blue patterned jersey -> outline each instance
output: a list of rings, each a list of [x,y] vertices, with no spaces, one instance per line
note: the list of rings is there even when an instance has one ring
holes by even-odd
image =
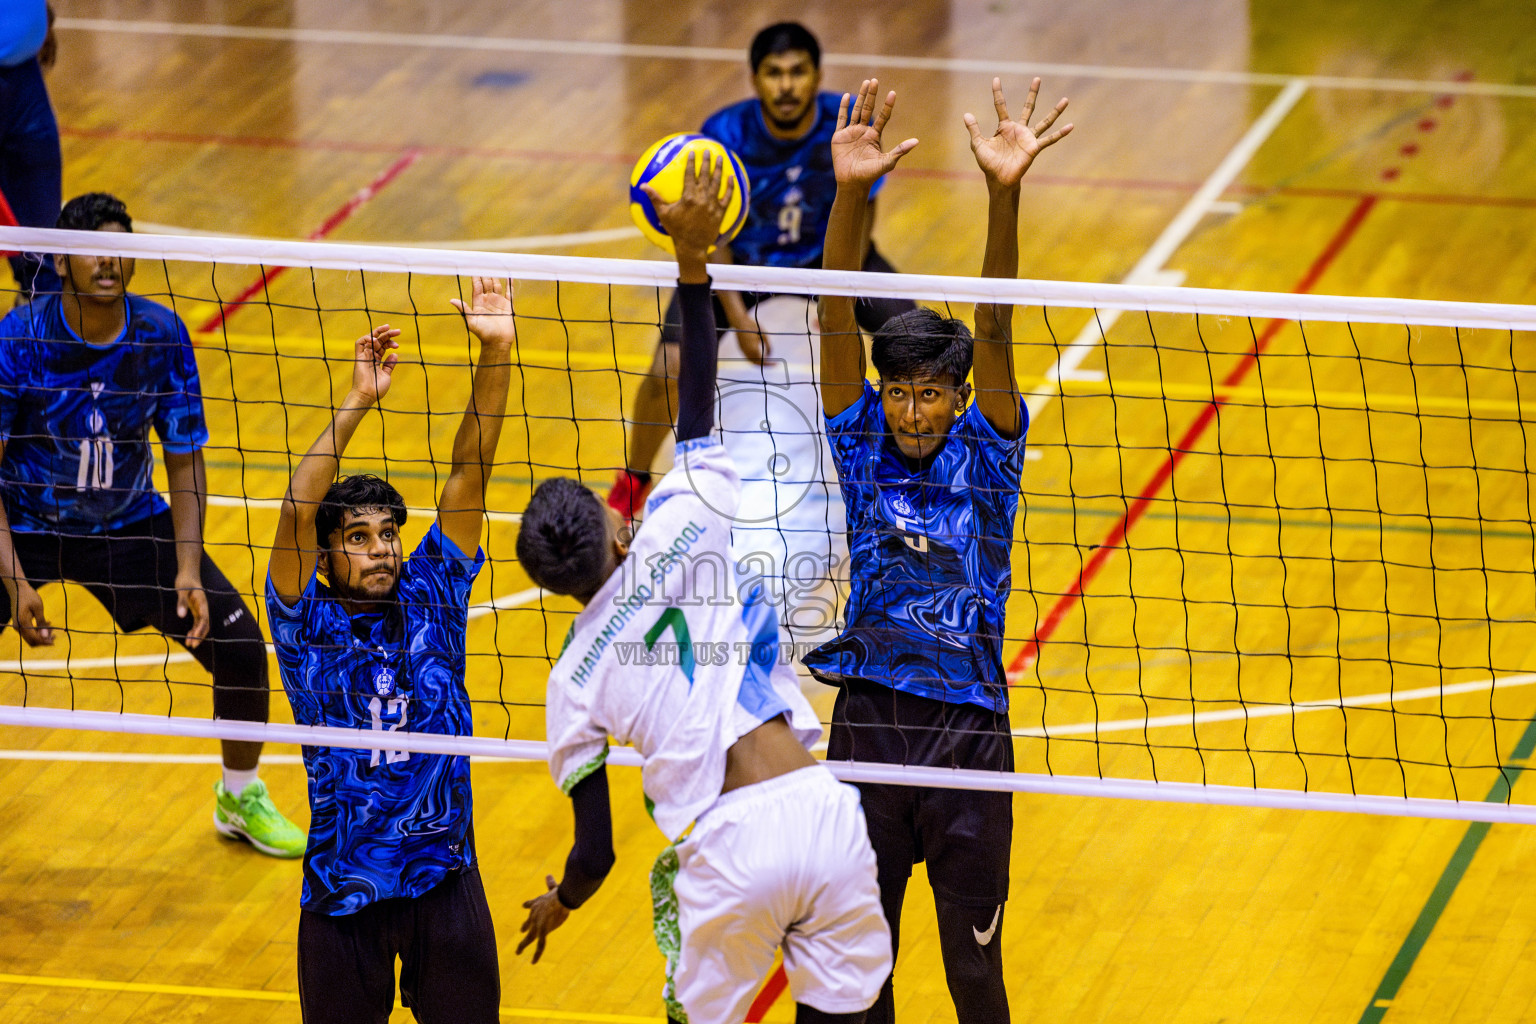
[[[867,381],[860,401],[825,421],[846,505],[850,539],[850,591],[843,634],[809,654],[803,663],[828,679],[853,676],[947,703],[973,703],[1004,713],[1008,705],[1001,645],[1011,580],[1010,554],[1025,449],[1023,430],[1015,441],[1001,438],[973,403],[955,421],[944,444],[921,471],[914,472],[890,439],[878,391]]]
[[[465,684],[465,637],[470,589],[484,562],[483,550],[468,559],[434,525],[403,566],[392,613],[349,616],[319,577],[312,577],[296,606],[285,605],[268,576],[266,605],[284,687],[297,723],[347,728],[457,735],[472,734],[472,715]],[[304,746],[311,810],[301,907],[330,915],[350,914],[379,899],[421,896],[454,870],[474,864],[469,758],[391,751]]]
[[[0,438],[5,446],[0,468],[0,493],[13,530],[77,535],[101,533],[140,521],[169,508],[152,484],[153,457],[149,434],[152,427],[167,453],[191,453],[208,442],[196,362],[184,324],[169,308],[139,296],[127,295],[127,323],[121,337],[101,347],[84,342],[65,322],[58,293],[11,311],[0,323]]]
[[[700,132],[724,144],[741,159],[750,179],[750,209],[744,227],[730,245],[735,263],[757,266],[814,267],[821,264],[827,224],[836,189],[829,142],[835,131],[841,95],[822,91],[815,99],[816,113],[808,133],[796,140],[779,140],[769,132],[757,97],[723,108],[705,121]],[[872,198],[883,185],[883,177],[869,190]]]

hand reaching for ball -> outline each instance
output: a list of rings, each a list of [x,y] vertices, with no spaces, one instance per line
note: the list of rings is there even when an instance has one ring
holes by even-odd
[[[656,189],[648,182],[640,186],[650,199],[663,228],[672,239],[678,258],[695,257],[701,260],[714,247],[721,236],[721,228],[727,210],[735,194],[735,178],[724,174],[724,158],[695,150],[686,153],[682,193],[677,202],[665,203]]]

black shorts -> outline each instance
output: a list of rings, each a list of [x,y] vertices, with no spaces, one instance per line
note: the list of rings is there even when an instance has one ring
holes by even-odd
[[[1013,824],[1011,793],[858,782],[871,840],[882,876],[909,877],[912,864],[926,860],[930,884],[940,897],[963,906],[991,907],[1007,900]],[[829,735],[827,759],[1012,772],[1014,765],[1012,737],[1007,715],[972,704],[951,704],[911,694],[865,680],[844,679],[836,700]]]
[[[105,608],[122,631],[131,632],[150,626],[180,644],[193,624],[193,616],[178,617],[175,584],[178,569],[174,523],[170,511],[163,512],[101,535],[79,536],[14,531],[12,535],[20,570],[36,589],[50,582],[68,581],[81,585]],[[269,685],[266,653],[260,628],[245,601],[204,550],[201,560],[201,580],[209,607],[209,634],[191,654],[214,677],[216,717],[248,721],[267,721]],[[11,623],[12,613],[8,591],[0,586],[0,629]],[[49,609],[52,620],[67,622],[68,610]]]
[[[306,1024],[387,1024],[394,1004],[395,958],[401,961],[400,986],[402,1001],[422,1024],[498,1024],[500,985],[497,951],[493,927],[477,865],[452,873],[421,897],[378,900],[354,914],[335,916],[301,910],[297,948],[301,1013]]]

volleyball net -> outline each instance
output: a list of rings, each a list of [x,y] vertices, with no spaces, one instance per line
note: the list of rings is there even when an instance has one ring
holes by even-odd
[[[793,661],[836,631],[847,573],[842,503],[816,408],[817,294],[910,298],[970,322],[974,302],[1013,303],[1015,365],[1032,414],[1011,552],[1012,578],[1003,648],[1018,772],[1012,775],[895,765],[833,764],[844,779],[1495,820],[1536,821],[1514,782],[1536,742],[1536,562],[1530,434],[1536,407],[1536,307],[715,266],[715,287],[774,297],[754,307],[772,351],[762,364],[723,339],[718,427],[740,466],[747,498],[737,522],[737,575],[762,581],[784,620],[780,656]],[[68,586],[43,593],[59,635],[54,648],[25,648],[11,629],[0,641],[0,724],[541,758],[546,675],[579,606],[534,588],[514,557],[519,515],[540,480],[574,475],[603,495],[621,467],[676,271],[671,263],[248,240],[0,229],[0,245],[21,250],[121,256],[138,260],[130,291],[172,308],[192,332],[209,430],[206,550],[258,613],[279,502],[300,454],[327,424],[348,383],[356,337],[384,321],[403,330],[395,387],[348,447],[342,472],[377,472],[405,495],[407,552],[433,517],[478,349],[449,298],[467,297],[469,274],[513,279],[519,343],[483,542],[488,559],[471,599],[467,654],[474,737],[316,730],[289,724],[279,695],[269,725],[210,719],[209,678],[179,646],[150,631],[125,635],[85,592]]]

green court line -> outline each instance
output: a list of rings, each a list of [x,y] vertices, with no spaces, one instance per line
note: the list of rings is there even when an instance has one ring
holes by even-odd
[[[1489,830],[1488,822],[1473,822],[1469,827],[1446,866],[1359,1020],[1359,1024],[1377,1024],[1383,1019],[1426,943]],[[1506,764],[1499,778],[1485,798],[1485,802],[1506,802],[1512,786],[1524,769],[1520,764]],[[1527,726],[1510,759],[1514,763],[1528,759],[1536,749],[1536,719]]]

